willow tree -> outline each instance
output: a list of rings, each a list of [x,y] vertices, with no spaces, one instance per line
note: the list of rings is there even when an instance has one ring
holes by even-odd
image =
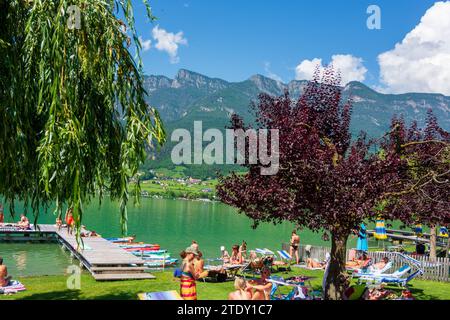
[[[54,0],[0,0],[0,193],[9,204],[13,215],[14,200],[19,200],[31,207],[37,220],[40,207],[56,202],[57,211],[60,215],[63,205],[73,206],[77,230],[79,230],[83,214],[83,205],[96,196],[102,197],[106,190],[114,200],[120,200],[121,221],[126,233],[127,204],[131,195],[138,201],[139,183],[129,193],[128,182],[135,176],[140,165],[145,159],[148,146],[154,147],[164,142],[165,136],[157,111],[146,104],[140,55],[140,45],[135,27],[131,0]],[[153,19],[149,5],[144,1],[149,19]],[[131,53],[133,47],[136,52],[135,57]]]

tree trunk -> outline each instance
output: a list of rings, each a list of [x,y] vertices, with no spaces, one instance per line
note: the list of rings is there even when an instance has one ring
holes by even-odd
[[[447,243],[445,255],[445,258],[448,258],[449,257],[450,243],[450,237],[447,237]]]
[[[343,294],[346,288],[343,280],[347,276],[345,271],[346,255],[346,243],[349,236],[338,236],[331,234],[332,239],[331,256],[324,276],[323,289],[323,298],[326,300],[343,300]]]
[[[431,226],[430,229],[430,251],[429,258],[431,262],[436,262],[437,258],[436,250],[437,238],[437,231],[436,226]]]

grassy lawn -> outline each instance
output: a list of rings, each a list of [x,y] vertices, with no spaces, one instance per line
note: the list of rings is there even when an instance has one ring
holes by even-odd
[[[156,279],[152,280],[125,281],[105,282],[96,282],[88,273],[83,273],[81,279],[81,290],[69,290],[66,285],[67,277],[63,276],[27,277],[18,279],[27,287],[27,291],[9,296],[0,296],[0,300],[5,299],[35,299],[54,300],[61,299],[65,300],[80,299],[91,299],[102,300],[123,299],[121,300],[137,299],[137,294],[143,292],[149,292],[171,290],[179,290],[179,282],[173,278],[171,270],[164,272],[155,272]],[[411,291],[416,299],[427,300],[433,299],[446,300],[450,300],[450,283],[445,283],[417,280],[412,280],[410,287]],[[220,300],[227,299],[228,293],[233,290],[233,282],[217,283],[206,283],[199,281],[197,284],[198,298],[204,300]],[[323,271],[312,271],[294,268],[291,272],[287,273],[281,272],[276,274],[285,277],[296,275],[304,275],[314,277],[310,282],[314,289],[321,289]],[[397,293],[401,293],[398,288],[392,287]]]
[[[209,199],[213,199],[215,194],[215,188],[217,184],[217,180],[213,180],[203,181],[197,184],[184,184],[179,182],[175,180],[150,180],[141,182],[141,189],[143,192],[147,192],[151,195],[156,195],[169,198],[185,198],[196,199],[200,198]],[[206,188],[210,192],[203,192]]]

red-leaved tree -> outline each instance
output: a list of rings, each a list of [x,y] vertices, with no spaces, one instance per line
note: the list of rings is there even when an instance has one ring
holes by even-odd
[[[399,192],[394,192],[384,211],[385,218],[390,219],[401,216],[403,221],[410,224],[417,223],[429,226],[431,230],[430,255],[431,260],[436,260],[436,227],[440,225],[448,225],[450,218],[450,134],[439,126],[438,121],[429,109],[425,129],[420,129],[415,121],[408,129],[403,119],[396,118],[392,120],[390,137],[383,146],[386,149],[395,149],[402,158],[406,160],[403,167],[399,173],[400,182],[403,190]]]
[[[350,101],[342,104],[340,78],[331,68],[327,68],[320,79],[317,75],[306,87],[300,98],[296,101],[292,100],[288,93],[280,97],[272,97],[261,93],[256,109],[256,128],[279,129],[279,170],[276,175],[266,176],[260,174],[261,163],[244,165],[248,168],[248,173],[241,175],[234,174],[221,178],[217,189],[220,199],[225,203],[235,207],[254,220],[255,226],[260,222],[280,222],[286,220],[314,231],[331,235],[331,257],[325,277],[324,299],[343,299],[346,249],[346,243],[350,234],[356,230],[361,222],[375,218],[378,213],[372,208],[388,198],[399,196],[404,189],[403,180],[408,178],[398,173],[406,171],[407,161],[401,155],[394,142],[397,138],[393,135],[386,137],[385,148],[378,152],[374,152],[373,145],[374,141],[369,141],[363,132],[353,143],[351,138],[350,125],[352,107]],[[408,220],[411,212],[397,210],[390,213],[390,218]],[[233,116],[232,127],[236,129],[244,128],[244,123],[238,118]]]

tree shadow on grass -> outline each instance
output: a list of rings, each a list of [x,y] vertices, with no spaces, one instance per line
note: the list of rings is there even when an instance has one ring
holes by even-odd
[[[16,300],[137,300],[137,294],[133,292],[127,292],[119,291],[121,292],[110,293],[103,295],[98,295],[91,297],[86,297],[82,291],[76,290],[65,290],[61,291],[56,291],[52,292],[38,293],[26,296]]]

